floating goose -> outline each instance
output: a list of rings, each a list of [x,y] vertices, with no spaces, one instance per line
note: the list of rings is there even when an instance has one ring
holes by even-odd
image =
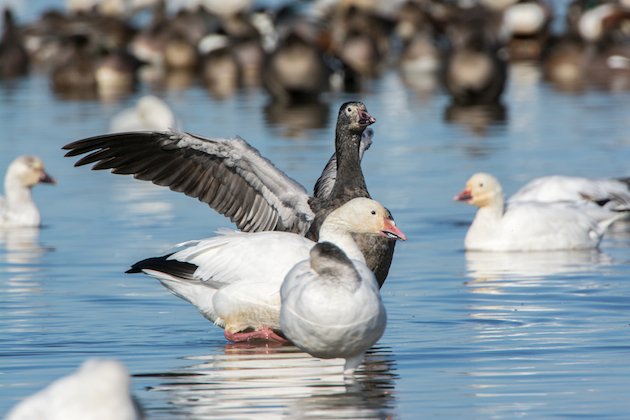
[[[71,420],[98,420],[105,419],[128,420],[139,420],[144,418],[141,408],[131,394],[131,382],[127,371],[123,364],[115,360],[95,359],[87,359],[77,371],[57,380],[44,389],[25,399],[11,410],[7,416],[7,420],[54,420],[58,419]]]
[[[32,198],[31,191],[32,187],[40,183],[55,184],[56,181],[44,170],[44,166],[42,161],[39,157],[33,156],[20,156],[13,161],[9,166],[6,173],[4,185],[5,191],[5,197],[0,197],[0,227],[38,227],[41,223],[41,217],[38,209]]]
[[[480,207],[465,239],[465,250],[492,251],[529,251],[591,249],[597,248],[608,226],[625,214],[613,212],[589,202],[559,202],[555,203],[525,202],[512,203],[505,209],[501,185],[494,176],[484,173],[477,173],[468,180],[465,190],[455,196],[455,200],[461,201]]]
[[[369,197],[361,167],[359,151],[363,132],[376,120],[367,112],[365,105],[359,102],[347,102],[340,107],[335,134],[336,180],[328,196],[310,196],[304,187],[281,171],[242,138],[206,138],[177,131],[155,132],[133,132],[108,134],[77,141],[64,146],[69,157],[85,154],[74,166],[94,163],[93,169],[109,169],[118,174],[133,174],[136,179],[147,180],[199,199],[234,222],[240,230],[248,232],[269,231],[295,232],[315,240],[322,222],[329,212],[355,197]],[[369,237],[356,238],[370,268],[375,274],[381,286],[385,280],[392,260],[395,240]]]
[[[363,359],[365,351],[378,341],[386,327],[386,313],[380,296],[378,284],[373,274],[365,264],[352,260],[337,246],[329,242],[320,242],[310,249],[310,258],[295,265],[287,275],[281,287],[280,327],[285,336],[303,351],[320,358],[345,358],[344,373],[352,373]]]
[[[257,339],[285,341],[279,332],[280,288],[287,274],[296,264],[309,258],[309,252],[316,243],[299,234],[286,232],[262,232],[250,233],[225,231],[216,237],[180,244],[181,249],[171,254],[159,257],[146,259],[134,264],[128,273],[142,272],[156,278],[175,295],[193,304],[208,319],[225,330],[224,334],[227,339],[233,341],[245,341]],[[351,233],[378,235],[392,239],[406,240],[406,236],[396,227],[389,211],[377,202],[366,198],[354,198],[330,213],[320,228],[320,241],[330,242],[342,249],[349,258],[365,264],[363,255],[352,237]],[[362,274],[370,270],[361,268]]]

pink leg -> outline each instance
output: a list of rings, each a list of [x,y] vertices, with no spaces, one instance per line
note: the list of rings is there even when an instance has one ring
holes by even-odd
[[[267,327],[263,327],[263,328],[249,332],[240,332],[232,333],[225,330],[224,335],[227,340],[234,342],[242,342],[256,340],[261,340],[277,342],[282,343],[286,343],[289,341],[287,339],[281,336],[276,333],[271,329]]]

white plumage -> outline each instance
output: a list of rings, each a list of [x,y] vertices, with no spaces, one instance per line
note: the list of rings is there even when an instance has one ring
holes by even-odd
[[[6,173],[4,183],[4,189],[5,197],[0,197],[0,227],[38,227],[41,223],[41,218],[40,213],[32,197],[31,191],[32,187],[40,183],[50,183],[54,184],[56,181],[45,172],[43,163],[39,157],[33,156],[20,156],[13,161],[9,166]]]
[[[467,183],[464,191],[454,198],[459,201],[463,201],[479,207],[475,218],[466,235],[465,246],[467,250],[490,251],[528,251],[590,249],[597,248],[608,226],[616,220],[623,217],[623,213],[616,213],[589,202],[557,202],[553,203],[535,202],[515,202],[505,207],[501,186],[497,179],[489,174],[479,173],[472,176]]]
[[[279,321],[280,301],[280,287],[287,274],[297,263],[309,259],[309,252],[316,243],[298,234],[283,232],[223,232],[217,237],[180,244],[181,249],[167,256],[147,259],[134,264],[129,272],[143,272],[156,278],[174,294],[196,306],[205,317],[225,329],[225,337],[233,341],[241,341],[259,338],[282,340],[275,333],[281,329]],[[320,230],[320,240],[333,243],[340,248],[352,259],[365,263],[363,255],[352,237],[351,233],[363,233],[384,236],[395,239],[406,239],[404,234],[396,227],[389,212],[379,203],[367,198],[356,198],[333,211],[326,219]]]
[[[321,241],[310,250],[310,259],[297,264],[287,275],[281,287],[280,325],[283,332],[296,346],[314,356],[321,358],[346,358],[344,372],[351,373],[362,362],[365,351],[378,341],[386,327],[386,313],[380,296],[378,284],[373,274],[363,262],[349,259],[342,250],[333,244]]]
[[[120,362],[114,360],[94,359],[87,359],[77,371],[57,380],[44,389],[25,399],[11,410],[7,416],[7,420],[137,420],[143,418],[140,408],[131,395],[131,382],[126,369]]]
[[[630,185],[625,180],[609,179],[592,179],[581,177],[554,175],[534,179],[521,188],[507,200],[509,204],[528,201],[548,202],[569,201],[593,201],[602,203],[604,207],[613,209],[618,208],[626,208],[630,202]]]

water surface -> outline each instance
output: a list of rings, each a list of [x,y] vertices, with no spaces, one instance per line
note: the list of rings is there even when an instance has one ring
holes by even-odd
[[[229,221],[193,199],[126,177],[72,167],[75,160],[64,158],[60,147],[73,140],[106,132],[112,115],[136,101],[145,90],[113,102],[59,100],[50,92],[47,78],[38,75],[0,86],[0,169],[21,153],[38,153],[59,185],[37,187],[33,193],[43,212],[43,229],[1,232],[0,238],[0,413],[93,356],[122,359],[133,375],[134,391],[151,418],[250,418],[257,416],[280,418],[417,418],[423,416],[482,418],[593,416],[606,418],[625,417],[630,407],[627,396],[630,383],[630,310],[629,227],[619,225],[603,242],[600,251],[523,254],[464,253],[462,241],[475,209],[451,200],[472,173],[483,170],[498,175],[508,195],[536,175],[559,174],[605,177],[630,176],[630,95],[626,92],[561,93],[540,81],[535,67],[513,65],[504,116],[497,121],[477,111],[448,109],[448,100],[442,92],[419,93],[404,85],[396,71],[389,72],[359,95],[331,94],[318,107],[306,109],[280,109],[269,106],[265,94],[253,90],[219,102],[198,86],[158,93],[171,105],[185,130],[210,136],[242,135],[287,173],[310,189],[333,149],[334,122],[340,103],[360,98],[377,119],[375,141],[362,164],[371,194],[390,208],[409,240],[398,244],[392,269],[382,292],[389,318],[386,334],[372,350],[353,383],[340,376],[341,361],[316,360],[292,347],[228,345],[221,331],[149,277],[122,274],[134,261],[164,252],[177,242],[209,236],[219,227],[232,227]]]

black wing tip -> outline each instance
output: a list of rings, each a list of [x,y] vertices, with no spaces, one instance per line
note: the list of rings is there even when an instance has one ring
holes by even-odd
[[[152,257],[134,263],[125,273],[130,274],[140,273],[147,269],[157,271],[177,277],[181,278],[190,279],[194,279],[194,274],[198,267],[194,264],[180,261],[168,258],[173,254],[169,254],[159,257]]]

